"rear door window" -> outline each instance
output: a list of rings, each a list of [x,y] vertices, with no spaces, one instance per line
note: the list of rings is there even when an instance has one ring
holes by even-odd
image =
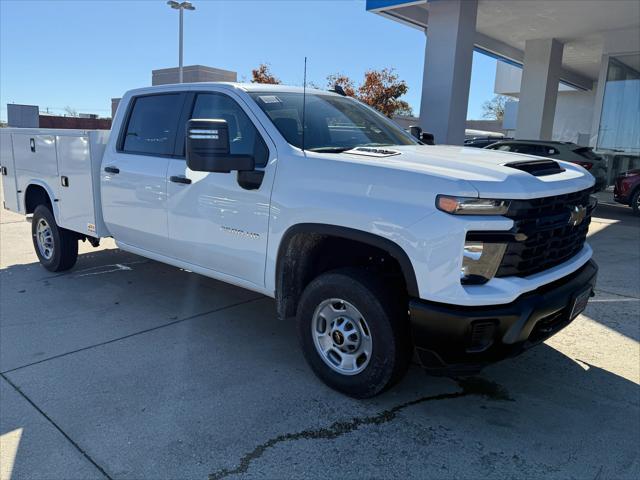
[[[171,94],[163,94],[143,96],[134,99],[122,141],[121,150],[127,153],[165,156],[173,154],[177,129],[185,94],[179,93]]]

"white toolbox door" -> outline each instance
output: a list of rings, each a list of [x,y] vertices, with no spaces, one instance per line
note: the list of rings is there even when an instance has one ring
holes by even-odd
[[[59,181],[56,151],[55,136],[46,134],[24,133],[12,132],[12,143],[19,198],[24,199],[25,192],[19,190],[33,183],[46,186],[52,201],[57,202],[57,197]],[[55,202],[52,206],[57,219],[57,209]]]
[[[64,228],[96,237],[96,221],[94,207],[91,154],[88,135],[58,135],[56,139],[58,160],[58,168],[60,177],[58,209],[60,217],[59,222]]]
[[[2,179],[3,203],[4,208],[15,212],[19,212],[19,206],[17,190],[17,184],[11,137],[11,133],[0,134],[0,167]]]

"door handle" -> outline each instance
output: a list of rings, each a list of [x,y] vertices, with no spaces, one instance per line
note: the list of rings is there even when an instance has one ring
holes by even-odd
[[[191,179],[181,176],[171,176],[170,179],[170,181],[175,183],[190,184],[192,183]]]
[[[120,172],[119,168],[111,166],[108,166],[104,168],[104,171],[108,173],[117,174]]]
[[[8,175],[8,171],[6,166],[2,166],[1,168],[0,166],[0,172],[3,176],[7,176]]]

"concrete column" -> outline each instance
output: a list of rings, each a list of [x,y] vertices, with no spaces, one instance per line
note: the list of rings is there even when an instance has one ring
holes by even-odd
[[[477,11],[477,0],[432,0],[429,4],[429,12],[423,77],[422,96],[420,112],[420,124],[423,129],[434,134],[436,143],[443,144],[463,144],[467,112]]]
[[[542,39],[540,40],[529,40],[525,42],[524,64],[520,91],[516,132],[517,139],[551,140],[561,70],[562,66],[563,44],[554,39]]]

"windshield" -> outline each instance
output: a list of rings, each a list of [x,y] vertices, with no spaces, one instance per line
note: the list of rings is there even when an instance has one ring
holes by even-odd
[[[360,146],[414,145],[420,143],[389,120],[371,109],[349,98],[326,94],[306,93],[304,148],[311,151],[338,152],[344,151]],[[302,131],[303,93],[282,93],[250,92],[249,94],[269,117],[279,131],[291,145],[302,148]]]

